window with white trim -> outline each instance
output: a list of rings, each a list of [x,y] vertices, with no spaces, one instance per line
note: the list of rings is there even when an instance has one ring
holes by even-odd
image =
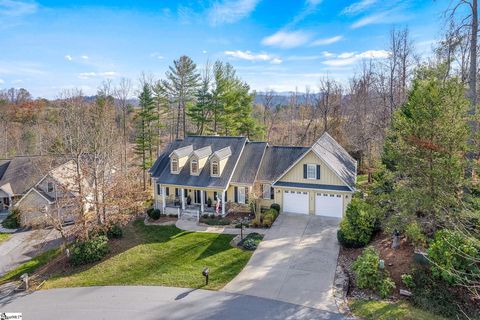
[[[198,174],[198,160],[194,159],[192,159],[191,162],[191,174]]]
[[[157,195],[161,196],[162,194],[162,188],[160,184],[157,184]]]
[[[218,176],[219,174],[219,164],[217,160],[213,160],[211,166],[211,171],[213,176]]]
[[[178,159],[176,158],[171,158],[171,172],[173,173],[177,173],[178,171]]]
[[[262,195],[263,199],[271,199],[271,184],[262,184]]]
[[[315,164],[307,164],[307,179],[316,179],[317,175],[316,174],[316,170],[317,168]]]

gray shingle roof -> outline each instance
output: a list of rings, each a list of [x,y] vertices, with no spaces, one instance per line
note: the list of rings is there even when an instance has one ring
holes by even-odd
[[[211,146],[207,146],[193,151],[193,154],[199,158],[200,159],[202,159],[211,155],[212,154],[212,150]]]
[[[160,155],[150,170],[152,177],[157,179],[159,183],[179,185],[180,186],[192,186],[223,189],[226,189],[242,151],[247,139],[243,137],[199,136],[189,136],[181,141],[175,141],[166,146],[163,153]],[[169,155],[173,150],[192,145],[194,151],[209,146],[211,146],[213,152],[229,147],[231,154],[224,168],[220,177],[210,177],[210,160],[208,160],[198,176],[194,176],[190,175],[190,167],[187,163],[178,174],[171,174],[169,163]]]
[[[183,146],[185,147],[178,148],[172,151],[171,153],[174,153],[177,157],[181,158],[187,156],[189,156],[193,151],[193,146],[191,145],[187,145],[189,146]]]
[[[351,157],[346,150],[333,139],[328,133],[324,133],[312,146],[312,150],[318,154],[345,182],[348,185],[352,188],[355,188],[356,166],[356,160]]]
[[[330,185],[321,184],[301,183],[297,183],[281,181],[279,181],[274,184],[274,186],[279,187],[287,187],[298,188],[315,189],[319,189],[337,191],[343,191],[350,192],[351,190],[348,186]]]
[[[265,142],[248,142],[245,146],[231,181],[232,183],[253,184],[258,173],[265,150],[267,143]]]
[[[268,146],[265,152],[264,159],[262,162],[260,169],[258,173],[257,179],[261,181],[274,181],[280,177],[294,162],[310,149],[307,147],[301,147],[279,146]]]
[[[232,152],[231,151],[230,146],[228,146],[224,148],[219,150],[215,151],[212,156],[214,156],[221,160],[225,159],[231,156]]]
[[[24,194],[38,182],[45,175],[52,169],[65,161],[59,158],[54,158],[46,156],[22,156],[18,157],[15,157],[10,160],[0,180],[0,187],[9,183],[14,195],[19,195]],[[3,169],[5,163],[2,165],[0,164]]]

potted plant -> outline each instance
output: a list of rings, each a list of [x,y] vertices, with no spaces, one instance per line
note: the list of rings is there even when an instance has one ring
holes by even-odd
[[[209,209],[212,205],[212,201],[210,197],[207,199],[207,207],[209,207]]]

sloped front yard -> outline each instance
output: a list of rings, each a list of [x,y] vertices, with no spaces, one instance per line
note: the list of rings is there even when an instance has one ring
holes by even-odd
[[[56,271],[45,284],[43,288],[51,288],[85,286],[124,285],[159,285],[211,289],[220,289],[240,272],[249,260],[251,252],[241,250],[230,246],[233,235],[185,232],[173,226],[145,226],[142,221],[137,221],[132,225],[126,228],[124,238],[112,242],[112,253],[102,261],[96,264],[78,268],[63,268],[67,271]],[[202,271],[207,266],[210,271],[209,283],[206,287]]]

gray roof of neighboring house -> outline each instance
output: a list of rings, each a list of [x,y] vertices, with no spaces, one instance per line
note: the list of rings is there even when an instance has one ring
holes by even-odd
[[[44,176],[53,168],[59,165],[63,162],[62,159],[45,156],[20,156],[7,160],[9,165],[5,168],[5,162],[0,163],[0,167],[2,168],[3,174],[0,179],[0,187],[9,183],[14,195],[19,195],[24,194],[31,188],[40,181],[40,179]]]
[[[184,158],[182,157],[188,156],[192,153],[193,149],[193,147],[192,145],[188,145],[172,150],[173,151],[169,154],[171,155],[171,153],[175,153],[179,158]]]
[[[192,151],[194,152],[192,153],[200,159],[202,159],[211,155],[212,154],[212,150],[211,146],[206,146],[206,147]]]
[[[174,141],[165,147],[164,151],[158,158],[150,170],[151,175],[161,183],[178,185],[183,186],[193,186],[211,188],[226,189],[247,139],[243,137],[199,136],[189,136],[182,140]],[[190,167],[187,163],[178,174],[174,174],[170,173],[169,156],[173,150],[192,145],[194,150],[200,149],[209,146],[211,146],[213,152],[229,147],[231,154],[224,168],[220,177],[210,177],[210,160],[208,160],[198,176],[194,176],[190,175]]]
[[[232,183],[253,184],[259,170],[260,166],[267,144],[266,142],[247,142],[244,148],[243,152],[231,181]]]
[[[333,139],[326,131],[312,146],[312,150],[318,154],[332,169],[335,172],[343,179],[346,184],[353,188],[355,187],[356,167],[356,160],[351,157],[346,150]]]
[[[11,160],[0,160],[0,180],[1,180],[10,163]]]
[[[230,146],[228,146],[224,148],[219,150],[215,151],[212,156],[216,156],[219,160],[222,160],[231,156],[232,153],[231,150]]]
[[[261,181],[274,181],[280,177],[293,163],[311,148],[305,147],[277,146],[267,146],[264,157],[264,159],[258,173],[257,179]]]
[[[350,192],[351,190],[348,186],[330,185],[321,184],[301,183],[297,183],[281,181],[277,181],[274,185],[276,187],[285,187],[300,188],[315,189],[319,189],[337,191],[343,191]]]

